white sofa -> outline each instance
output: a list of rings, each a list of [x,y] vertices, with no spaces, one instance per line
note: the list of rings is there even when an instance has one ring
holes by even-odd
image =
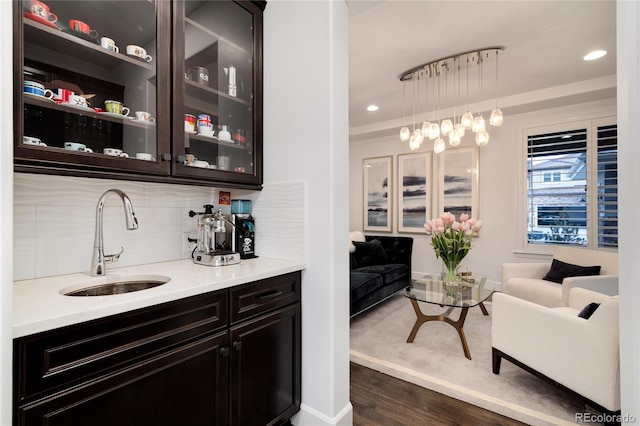
[[[618,253],[570,247],[559,247],[554,254],[553,258],[570,264],[584,266],[601,266],[600,275],[590,276],[569,277],[564,279],[561,285],[557,283],[543,280],[551,266],[551,262],[521,263],[502,263],[502,292],[547,307],[562,307],[567,305],[569,290],[573,287],[579,287],[589,289],[612,296],[618,294]]]
[[[589,405],[604,412],[616,412],[620,410],[619,345],[618,296],[610,296],[581,288],[572,288],[568,291],[566,306],[552,308],[502,293],[494,293],[492,305],[492,334],[493,372],[498,375],[502,357],[546,380],[578,395]],[[601,303],[589,319],[578,318],[578,313],[591,302]]]

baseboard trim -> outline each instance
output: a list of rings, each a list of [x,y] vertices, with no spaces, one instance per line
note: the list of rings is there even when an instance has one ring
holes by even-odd
[[[329,417],[322,413],[302,403],[300,407],[300,411],[293,416],[291,420],[292,424],[296,426],[330,426],[334,425],[341,426],[351,426],[353,423],[353,407],[350,402],[334,417]]]

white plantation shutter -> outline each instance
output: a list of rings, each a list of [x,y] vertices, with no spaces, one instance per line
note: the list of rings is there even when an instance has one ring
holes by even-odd
[[[567,130],[527,135],[527,244],[533,244],[617,248],[618,235],[617,216],[617,125],[598,126],[592,133],[589,125]]]

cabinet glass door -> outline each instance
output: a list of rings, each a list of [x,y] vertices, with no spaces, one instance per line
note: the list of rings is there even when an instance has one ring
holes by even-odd
[[[98,169],[102,172],[141,171],[166,175],[170,172],[169,162],[160,161],[169,154],[170,108],[159,101],[169,97],[169,73],[170,7],[163,1],[134,0],[130,1],[108,0],[79,1],[39,0],[24,0],[15,4],[15,22],[21,23],[22,37],[16,41],[15,87],[22,95],[16,97],[16,111],[24,111],[17,119],[16,144],[16,157],[37,163],[44,161],[68,164],[73,169]]]
[[[181,174],[228,181],[253,182],[259,179],[256,164],[257,140],[255,118],[256,108],[255,83],[255,16],[250,4],[228,1],[188,1],[176,3],[176,15],[183,19],[176,26],[176,59],[174,81],[174,98],[179,101],[174,104],[174,140],[184,140],[184,145],[175,144],[174,153],[177,160],[177,174]]]

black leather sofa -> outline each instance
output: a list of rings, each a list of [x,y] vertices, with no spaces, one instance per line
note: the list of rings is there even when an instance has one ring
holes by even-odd
[[[410,285],[411,279],[411,262],[413,238],[409,237],[389,236],[374,236],[368,235],[365,242],[353,242],[356,248],[355,252],[350,253],[350,313],[352,317],[364,311]]]

